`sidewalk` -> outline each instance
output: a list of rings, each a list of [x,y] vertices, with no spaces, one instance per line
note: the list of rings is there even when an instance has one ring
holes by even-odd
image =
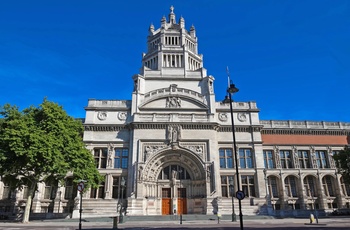
[[[39,227],[46,226],[69,227],[74,227],[78,228],[79,224],[79,219],[64,219],[60,220],[52,220],[32,221],[26,224],[18,222],[0,222],[0,227],[4,227],[8,228],[12,227],[17,227],[21,228],[26,227]],[[130,221],[117,224],[120,229],[126,228],[151,227],[173,227],[180,226],[180,220],[162,221],[145,221]],[[308,225],[309,223],[309,219],[299,218],[286,218],[282,219],[251,219],[243,220],[244,224],[279,225],[287,224]],[[222,220],[218,223],[217,219],[205,220],[187,220],[184,218],[182,222],[181,226],[191,225],[210,226],[239,226],[239,219],[236,223],[229,220]],[[82,224],[83,228],[97,228],[112,229],[113,225],[113,218],[92,218],[90,219],[82,220]],[[319,220],[319,225],[325,225],[340,224],[344,226],[350,226],[350,218],[323,218]],[[316,223],[311,225],[317,225]]]

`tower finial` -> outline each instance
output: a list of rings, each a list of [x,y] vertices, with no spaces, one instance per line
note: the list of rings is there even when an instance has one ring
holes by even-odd
[[[174,11],[174,7],[172,5],[170,8],[169,21],[170,23],[175,24],[176,24]]]

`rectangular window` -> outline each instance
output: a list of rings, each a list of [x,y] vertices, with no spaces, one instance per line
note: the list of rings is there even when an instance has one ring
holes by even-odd
[[[4,183],[3,190],[2,199],[10,199],[12,194],[11,193],[10,186],[8,184]]]
[[[91,188],[90,194],[90,198],[104,198],[105,192],[105,184],[103,181],[99,186],[98,188]]]
[[[230,185],[230,182],[231,180],[233,184],[234,182],[233,177],[231,176],[221,176],[221,185],[222,197],[231,197],[235,194],[233,194],[234,190],[233,192],[233,186],[235,185]]]
[[[233,153],[232,149],[219,149],[220,163],[220,168],[233,168]]]
[[[275,168],[274,158],[273,155],[273,151],[271,150],[264,150],[263,152],[264,160],[264,164],[265,168]]]
[[[310,156],[309,151],[303,150],[298,150],[298,157],[300,168],[311,168],[310,160]]]
[[[246,197],[255,197],[255,191],[254,180],[254,176],[241,176],[242,185],[242,189]]]
[[[118,176],[114,177],[113,178],[113,187],[112,198],[116,199],[125,198],[126,196],[125,192],[126,184],[126,180],[124,180],[125,184],[123,186],[122,183],[122,177],[116,177]]]
[[[251,149],[239,149],[239,154],[240,168],[253,168],[253,164],[252,153]]]
[[[124,169],[128,168],[128,160],[129,150],[126,148],[116,148],[115,151],[114,164],[114,168],[122,168]]]
[[[108,150],[107,148],[95,148],[94,151],[94,156],[96,167],[97,168],[106,168],[107,164],[107,160]]]
[[[325,151],[315,151],[315,156],[318,168],[329,168],[328,162],[327,160],[327,156]]]
[[[67,178],[65,182],[65,193],[64,198],[68,200],[73,199],[76,197],[77,189],[74,189],[73,184],[73,179],[71,178]]]
[[[280,154],[281,166],[283,168],[292,168],[291,151],[287,150],[280,150]]]

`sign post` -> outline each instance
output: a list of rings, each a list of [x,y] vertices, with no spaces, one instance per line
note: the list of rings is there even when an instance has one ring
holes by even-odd
[[[79,211],[80,215],[79,220],[79,230],[83,229],[81,228],[82,226],[81,227],[82,213],[82,195],[85,185],[84,186],[84,182],[82,179],[78,184],[77,188],[80,194],[80,209]]]

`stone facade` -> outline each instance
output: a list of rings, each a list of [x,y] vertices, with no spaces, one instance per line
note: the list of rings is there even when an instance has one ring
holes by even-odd
[[[214,84],[214,76],[208,75],[203,65],[203,57],[199,53],[195,27],[185,30],[185,21],[182,17],[176,22],[174,11],[171,7],[168,19],[162,17],[160,29],[156,29],[151,24],[147,38],[148,46],[147,53],[143,54],[141,72],[133,76],[134,87],[131,100],[89,100],[86,108],[86,117],[84,123],[84,142],[95,158],[96,165],[105,179],[100,188],[89,191],[83,195],[84,205],[84,216],[107,216],[119,213],[131,215],[210,214],[232,214],[232,193],[242,189],[247,197],[242,200],[243,215],[269,214],[274,215],[281,215],[285,212],[301,213],[314,207],[328,211],[338,207],[350,207],[350,189],[338,174],[332,156],[349,144],[350,123],[334,122],[290,121],[267,121],[259,119],[259,110],[255,102],[232,102],[232,112],[229,104],[215,101]],[[65,186],[59,188],[55,185],[41,184],[33,203],[33,212],[56,213],[70,213],[77,209],[75,187],[68,180]],[[12,194],[2,182],[0,183],[1,211],[16,212],[13,207],[24,207],[23,190]],[[233,116],[236,141],[240,189],[237,185],[232,134],[231,116]],[[235,213],[238,213],[237,200],[235,199]]]

